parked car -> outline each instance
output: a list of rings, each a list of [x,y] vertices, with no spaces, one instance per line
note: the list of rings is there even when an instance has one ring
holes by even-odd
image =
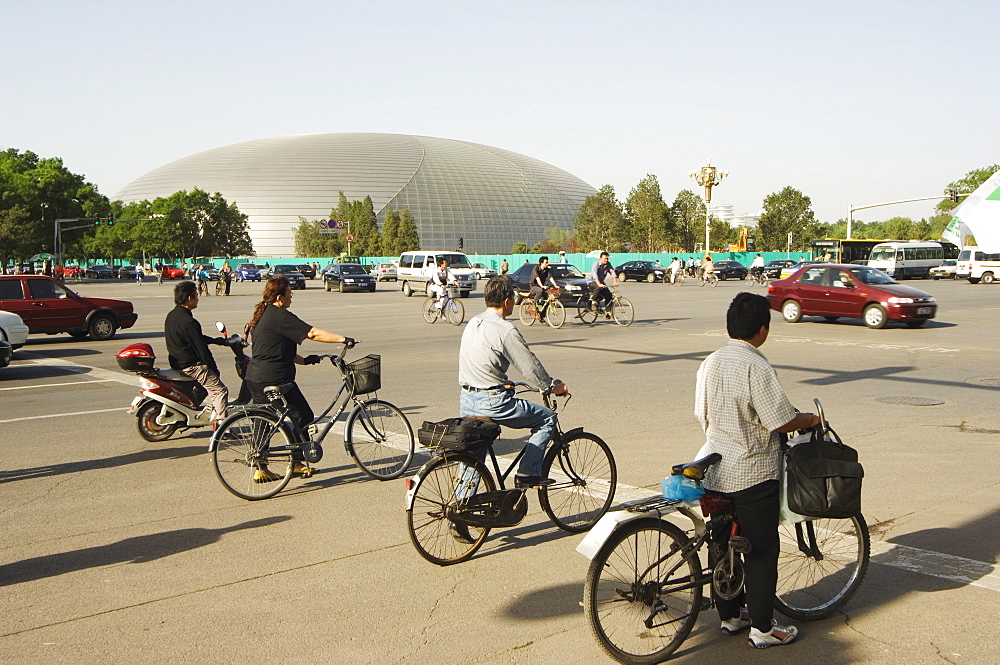
[[[953,279],[957,279],[957,260],[949,259],[943,262],[940,266],[934,267],[929,270],[929,274],[932,279],[937,280],[943,277]]]
[[[134,265],[126,265],[118,268],[117,273],[117,277],[120,279],[126,279],[136,280],[136,269]]]
[[[210,281],[218,281],[221,276],[220,270],[211,265],[207,264],[200,264],[193,268],[195,277],[197,273],[203,266],[208,276]]]
[[[391,263],[381,263],[374,266],[373,267],[370,274],[376,277],[376,281],[397,281],[397,275],[396,266]]]
[[[734,279],[738,279],[742,280],[746,278],[748,273],[748,269],[737,261],[731,260],[721,260],[712,262],[714,266],[714,271],[720,280]]]
[[[316,276],[316,270],[312,265],[308,264],[297,264],[295,267],[298,271],[308,279],[314,279]]]
[[[161,270],[162,279],[180,279],[184,277],[184,272],[178,265],[164,265]]]
[[[495,269],[486,267],[483,263],[472,263],[471,267],[475,274],[478,280],[485,279],[495,276],[498,274]]]
[[[657,261],[643,260],[636,260],[627,262],[615,268],[618,279],[623,282],[631,279],[639,281],[654,282],[662,281],[666,272],[666,268]]]
[[[0,276],[0,309],[18,314],[28,327],[31,334],[41,333],[52,334],[67,332],[76,337],[83,337],[89,334],[93,339],[104,340],[113,338],[118,329],[133,327],[138,317],[129,301],[87,297],[79,295],[48,276],[23,275],[19,276]]]
[[[104,264],[97,264],[88,267],[85,271],[85,276],[89,278],[102,279],[110,279],[116,276],[116,272],[111,266]]]
[[[849,264],[830,264],[825,262],[819,265],[813,264],[801,266],[791,277],[770,283],[767,296],[773,309],[780,312],[785,320],[791,323],[799,322],[803,316],[821,316],[831,323],[841,317],[862,319],[869,328],[882,328],[890,321],[900,321],[913,328],[921,326],[936,315],[937,303],[932,295],[914,288],[900,284],[879,269]]]
[[[775,260],[768,262],[763,268],[763,272],[766,279],[780,279],[782,269],[797,265],[798,261],[786,259],[787,260]]]
[[[549,263],[551,270],[550,274],[555,280],[561,289],[560,298],[561,302],[574,303],[580,295],[588,291],[585,275],[578,270],[573,264],[555,264]],[[515,290],[515,299],[517,303],[530,292],[530,281],[532,272],[537,264],[530,263],[521,265],[515,272],[509,274],[512,279]]]
[[[358,264],[341,263],[327,265],[323,271],[323,275],[326,291],[338,290],[342,293],[351,290],[376,292],[376,278],[365,271],[362,266]]]
[[[273,274],[280,274],[285,276],[288,280],[291,288],[303,290],[306,288],[306,278],[304,274],[298,270],[298,266],[287,264],[280,264],[273,267]]]
[[[234,275],[237,282],[250,281],[260,282],[262,278],[262,268],[255,264],[247,263],[237,265]]]
[[[4,341],[10,344],[11,348],[15,350],[25,344],[29,331],[28,327],[20,316],[14,312],[0,311],[0,341]]]

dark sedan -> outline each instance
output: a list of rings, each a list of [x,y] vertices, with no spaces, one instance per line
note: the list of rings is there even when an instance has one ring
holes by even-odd
[[[287,264],[280,264],[274,266],[272,270],[274,275],[280,274],[285,276],[288,280],[291,288],[302,290],[306,288],[306,278],[304,274],[298,270],[298,266]]]
[[[308,279],[314,279],[316,276],[316,271],[311,264],[296,264],[295,268]]]
[[[737,261],[729,260],[714,261],[714,272],[720,280],[734,279],[738,279],[742,280],[746,278],[748,273],[748,269]]]
[[[831,323],[841,317],[862,319],[869,328],[882,328],[890,321],[900,321],[912,328],[921,326],[936,315],[937,303],[932,295],[914,288],[900,284],[880,270],[865,266],[823,263],[803,266],[787,278],[771,282],[768,289],[768,296],[772,309],[779,311],[787,322],[796,323],[804,316],[821,316]]]
[[[763,268],[763,272],[766,279],[779,279],[782,269],[796,265],[798,262],[794,260],[787,260],[775,260],[768,262]]]
[[[580,295],[587,292],[586,278],[576,267],[570,264],[550,264],[551,274],[561,289],[560,300],[564,303],[575,303]],[[532,272],[537,264],[529,263],[521,266],[510,275],[514,283],[515,299],[519,303],[521,299],[529,293],[531,287],[530,282]]]
[[[116,271],[111,266],[103,264],[98,264],[87,267],[85,271],[85,276],[89,278],[102,279],[110,279],[116,277]]]
[[[628,261],[615,269],[618,279],[623,282],[629,279],[650,282],[662,282],[667,269],[657,261],[643,260]]]
[[[363,291],[376,292],[376,277],[367,273],[361,265],[355,264],[343,263],[339,264],[329,264],[323,271],[323,275],[326,291],[337,290],[342,293],[346,291]]]

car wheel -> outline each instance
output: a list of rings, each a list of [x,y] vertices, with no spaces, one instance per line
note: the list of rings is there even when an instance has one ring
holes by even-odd
[[[885,310],[879,305],[875,304],[871,304],[863,311],[863,319],[865,323],[869,328],[878,329],[884,328],[887,322],[887,315]]]
[[[339,284],[339,293],[343,293],[345,292],[345,288],[344,283],[342,280]]]
[[[724,273],[718,273],[718,277],[720,281],[724,281],[727,279],[727,275]]]
[[[408,282],[404,281],[401,288],[403,294],[407,297],[412,297],[414,293]]]
[[[968,279],[968,281],[972,284],[978,284],[980,280],[979,278],[974,278],[970,276]]]
[[[800,321],[802,317],[802,312],[801,307],[795,300],[788,300],[783,303],[781,311],[783,318],[790,323],[795,323]]]
[[[332,291],[332,288],[329,280],[324,280],[325,288],[326,291],[328,292]]]
[[[100,341],[108,340],[113,338],[117,329],[114,321],[108,315],[98,315],[92,319],[88,327],[89,334],[92,339]]]
[[[656,280],[655,274],[651,273],[649,273],[648,275],[647,273],[646,281],[649,283],[654,283]]]
[[[931,278],[935,281],[937,281],[939,278],[939,276],[935,275]]]
[[[981,278],[982,283],[986,284],[990,284],[994,282],[995,278],[994,273],[990,272],[984,272]]]
[[[625,272],[618,273],[618,277],[619,281],[624,282],[628,279]]]
[[[514,295],[514,305],[518,307],[524,298],[520,292],[518,292],[515,288]]]

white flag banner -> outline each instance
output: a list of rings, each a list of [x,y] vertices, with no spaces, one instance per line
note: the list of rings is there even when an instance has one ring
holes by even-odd
[[[992,252],[1000,251],[1000,171],[998,171],[974,191],[954,211],[952,220],[942,235],[944,239],[960,246],[966,235],[973,234],[978,246]]]

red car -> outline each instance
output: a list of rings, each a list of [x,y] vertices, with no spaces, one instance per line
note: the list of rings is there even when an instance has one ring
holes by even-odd
[[[87,335],[96,340],[112,339],[119,328],[132,328],[138,317],[129,301],[100,298],[90,298],[79,295],[51,278],[43,275],[21,275],[17,276],[0,276],[0,309],[12,312],[20,316],[29,329],[29,334],[38,333],[53,334],[67,332],[76,337],[83,337]]]
[[[184,277],[184,271],[179,267],[175,265],[164,265],[161,272],[163,279],[179,279]]]
[[[900,284],[880,270],[866,266],[823,263],[803,266],[787,278],[771,282],[767,296],[773,310],[779,311],[787,322],[796,323],[804,316],[821,316],[832,322],[841,317],[862,319],[869,328],[882,328],[890,321],[900,321],[913,328],[921,326],[936,315],[937,303],[932,295],[914,288]]]

